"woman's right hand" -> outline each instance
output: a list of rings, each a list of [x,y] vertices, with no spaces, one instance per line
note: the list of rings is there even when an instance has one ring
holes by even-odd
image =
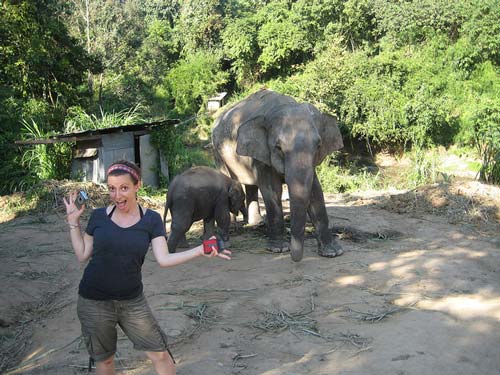
[[[63,200],[66,207],[67,218],[67,222],[71,225],[79,225],[79,219],[85,209],[85,205],[82,205],[79,210],[75,204],[75,200],[77,196],[77,192],[70,192],[68,199],[65,198],[67,197],[63,197]]]

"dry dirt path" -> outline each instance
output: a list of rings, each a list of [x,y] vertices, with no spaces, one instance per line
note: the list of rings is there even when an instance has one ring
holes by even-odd
[[[144,267],[145,292],[160,323],[169,337],[180,375],[232,374],[251,375],[294,375],[305,374],[328,375],[426,375],[498,375],[500,370],[500,249],[497,232],[484,233],[469,225],[448,223],[447,217],[396,212],[371,204],[375,201],[332,196],[327,201],[331,224],[344,229],[340,239],[346,254],[336,259],[321,258],[315,253],[316,241],[310,234],[306,240],[304,260],[294,264],[288,254],[272,254],[265,251],[262,231],[250,228],[233,228],[232,239],[234,258],[230,261],[201,259],[170,269],[160,269],[149,254]],[[0,322],[1,373],[65,375],[86,373],[88,358],[79,338],[80,332],[75,307],[77,285],[83,269],[71,253],[65,224],[58,216],[52,214],[47,216],[26,216],[0,224],[0,267],[1,291]],[[126,338],[120,335],[117,366],[129,375],[151,375],[153,371],[140,352],[134,351]],[[198,234],[192,231],[193,244]]]

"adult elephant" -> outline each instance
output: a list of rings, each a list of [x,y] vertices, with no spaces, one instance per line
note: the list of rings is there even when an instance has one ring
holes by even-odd
[[[318,254],[327,257],[333,257],[343,254],[342,248],[335,240],[328,226],[328,219],[322,189],[314,169],[328,154],[343,147],[343,142],[335,117],[320,112],[311,104],[300,104],[290,97],[265,89],[249,96],[221,114],[216,120],[212,134],[212,139],[216,161],[223,172],[245,185],[248,214],[248,220],[250,224],[261,221],[258,203],[258,189],[260,189],[266,207],[268,235],[271,249],[277,251],[291,250],[291,256],[294,261],[300,261],[303,256],[304,228],[308,214],[315,227],[318,244]],[[291,243],[284,242],[284,222],[281,198],[282,194],[282,183],[287,183],[290,200],[291,222]]]

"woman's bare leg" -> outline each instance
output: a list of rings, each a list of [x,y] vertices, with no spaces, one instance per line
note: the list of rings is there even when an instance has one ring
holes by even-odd
[[[167,350],[163,352],[146,352],[146,354],[153,363],[155,369],[158,375],[175,375],[176,371],[174,362],[171,356]]]
[[[96,371],[97,375],[115,375],[114,356],[114,355],[104,360],[96,362]]]

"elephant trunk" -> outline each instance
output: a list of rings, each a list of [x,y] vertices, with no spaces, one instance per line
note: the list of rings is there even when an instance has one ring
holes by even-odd
[[[309,205],[314,174],[314,168],[300,168],[300,170],[295,169],[290,173],[285,173],[285,182],[287,183],[288,187],[290,201],[291,223],[291,238],[290,245],[291,257],[293,261],[297,262],[301,260],[303,256],[304,234],[307,215],[307,209]]]

